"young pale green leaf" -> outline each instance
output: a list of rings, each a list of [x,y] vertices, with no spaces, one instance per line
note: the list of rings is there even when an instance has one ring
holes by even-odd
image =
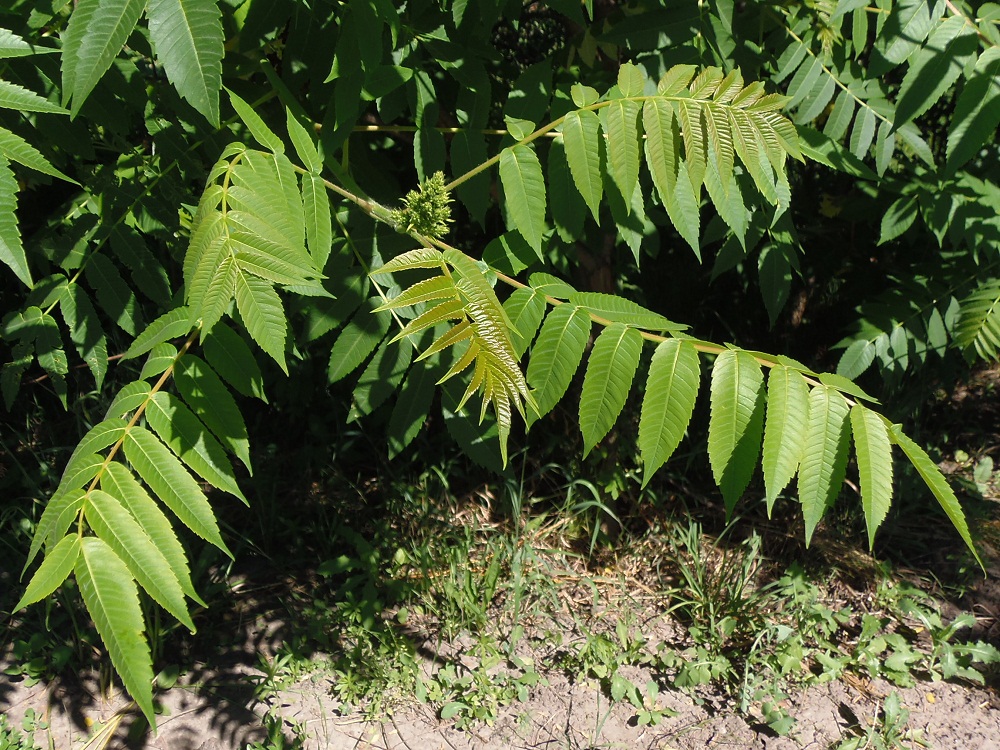
[[[146,5],[146,0],[80,0],[71,14],[64,37],[63,54],[63,94],[64,104],[72,97],[71,115],[75,117],[90,93],[109,68],[135,27]]]
[[[640,142],[638,129],[639,103],[632,100],[618,99],[612,101],[600,110],[600,122],[606,138],[609,171],[615,184],[621,192],[627,209],[629,211],[632,196],[638,183],[640,160]]]
[[[460,299],[450,299],[431,307],[407,323],[392,339],[393,343],[414,335],[427,329],[449,320],[460,320],[465,319],[465,303]]]
[[[383,342],[359,378],[358,383],[353,392],[353,402],[348,418],[350,422],[370,413],[388,399],[397,389],[411,363],[413,348],[410,343],[394,344]]]
[[[711,383],[711,408],[708,443],[709,458],[715,480],[723,495],[728,515],[730,515],[752,476],[760,451],[764,412],[764,381],[760,366],[750,353],[737,350],[727,350],[719,355],[713,367]]]
[[[403,253],[390,260],[380,267],[371,271],[372,276],[401,271],[428,268],[444,270],[445,265],[443,252],[434,248],[420,247]]]
[[[71,284],[59,299],[60,311],[69,331],[70,336],[80,356],[87,365],[95,379],[96,388],[101,389],[108,367],[107,341],[95,309],[85,291],[77,284]]]
[[[441,374],[440,367],[430,364],[420,363],[411,368],[403,384],[389,420],[388,433],[389,458],[396,458],[413,440],[424,426],[432,403],[436,382]]]
[[[288,373],[285,361],[285,343],[287,336],[287,322],[280,298],[270,284],[254,276],[239,271],[236,277],[236,297],[237,307],[247,331],[262,350],[274,359],[284,372]]]
[[[178,361],[174,373],[174,379],[181,394],[189,406],[224,445],[237,456],[252,474],[247,428],[235,400],[217,374],[201,358],[188,353]]]
[[[100,473],[104,465],[105,458],[97,453],[92,454],[78,454],[73,456],[73,460],[68,464],[62,475],[55,494],[59,494],[80,488],[94,480]]]
[[[517,288],[504,303],[503,307],[512,325],[510,332],[511,342],[516,356],[519,360],[527,350],[535,336],[543,318],[546,306],[543,296],[531,288]]]
[[[127,468],[122,463],[110,462],[101,478],[101,489],[120,500],[165,559],[184,593],[202,606],[207,606],[197,594],[192,583],[189,565],[186,554],[165,514]]]
[[[236,496],[248,504],[245,497],[239,488],[232,469],[223,447],[199,419],[185,404],[169,392],[161,391],[152,394],[145,413],[148,424],[164,443],[187,465],[212,486]]]
[[[105,542],[96,537],[86,537],[81,540],[81,553],[76,563],[75,572],[81,596],[111,659],[112,664],[124,683],[126,689],[141,710],[151,726],[155,726],[155,715],[152,702],[153,675],[149,648],[143,636],[143,618],[134,581],[126,565]]]
[[[954,492],[937,466],[917,443],[903,433],[901,425],[896,424],[889,427],[889,435],[893,444],[899,446],[937,500],[980,566],[985,572],[985,568],[971,537],[964,513]]]
[[[221,88],[222,58],[224,54],[224,38],[220,10],[215,0],[149,0],[147,11],[150,37],[156,51],[156,59],[162,64],[167,77],[180,95],[204,116],[214,128],[219,128],[219,92]]]
[[[140,427],[134,427],[129,430],[123,445],[125,455],[135,470],[156,496],[189,528],[196,534],[232,557],[221,537],[214,511],[198,485],[174,454],[150,432]]]
[[[975,28],[960,14],[946,19],[935,27],[925,45],[910,59],[908,68],[900,87],[894,121],[896,130],[905,123],[923,115],[957,81],[963,69],[977,49],[978,45]]]
[[[235,93],[227,89],[231,103],[237,114],[249,130],[251,134],[257,142],[275,154],[282,154],[284,150],[284,145],[281,139],[265,124],[263,120],[249,104]]]
[[[584,311],[572,305],[563,304],[550,311],[532,348],[527,373],[527,381],[531,385],[537,408],[529,417],[529,421],[534,421],[548,413],[564,395],[582,359],[591,328],[591,317]]]
[[[946,172],[953,173],[978,153],[987,139],[994,137],[1000,120],[1000,46],[987,48],[979,57],[972,75],[965,83],[955,107],[949,132],[946,153]]]
[[[386,312],[378,312],[380,299],[373,297],[364,303],[341,333],[332,347],[328,370],[328,379],[330,383],[336,382],[350,374],[361,364],[383,339],[388,331],[391,321],[391,315]]]
[[[203,343],[204,352],[208,362],[215,371],[238,392],[245,396],[258,398],[266,403],[267,401],[263,386],[262,374],[252,352],[241,336],[227,326],[216,326]]]
[[[893,471],[891,448],[887,425],[882,417],[859,404],[855,404],[851,409],[850,416],[861,487],[862,503],[868,532],[870,549],[873,545],[875,533],[887,514],[890,506],[892,495]]]
[[[762,466],[765,484],[767,509],[769,518],[777,495],[787,486],[798,469],[804,446],[808,416],[809,387],[801,373],[792,369],[778,366],[771,369],[768,376],[766,418],[763,446]]]
[[[663,316],[653,312],[631,301],[615,295],[593,292],[573,292],[569,297],[569,302],[596,316],[605,320],[645,329],[675,333],[684,330],[687,326],[674,323]]]
[[[443,275],[419,281],[408,288],[396,297],[384,303],[376,309],[376,312],[382,312],[414,305],[434,300],[447,299],[456,299],[458,295],[454,282],[449,276]]]
[[[474,338],[477,332],[474,326],[467,320],[459,323],[444,333],[419,355],[415,361],[420,362],[450,347]]]
[[[49,500],[36,527],[22,571],[22,576],[42,548],[50,549],[55,544],[55,540],[61,540],[82,507],[85,494],[83,489],[73,489],[63,492],[57,492]]]
[[[600,204],[603,193],[603,182],[601,176],[600,120],[593,111],[572,111],[566,115],[561,130],[563,137],[566,158],[577,189],[590,209],[595,221],[599,221]]]
[[[644,92],[646,80],[646,75],[644,70],[640,67],[630,62],[625,62],[619,68],[617,79],[618,87],[624,97],[636,97],[641,96]]]
[[[505,149],[501,152],[499,172],[509,215],[514,226],[537,253],[542,254],[542,238],[545,228],[546,196],[542,169],[534,150],[526,145],[516,145]]]
[[[0,127],[0,154],[7,158],[10,162],[14,162],[39,172],[76,184],[78,183],[58,170],[33,146],[15,133]],[[0,29],[0,34],[4,30]]]
[[[18,186],[14,175],[9,166],[7,158],[0,153],[0,260],[12,270],[20,281],[30,288],[33,282],[21,238],[16,215]]]
[[[101,490],[93,490],[88,495],[85,505],[85,515],[88,523],[99,538],[105,542],[126,565],[132,576],[152,598],[194,633],[195,627],[186,606],[182,590],[165,557],[133,517],[116,497]]]
[[[190,310],[186,307],[179,307],[164,314],[149,324],[146,328],[133,342],[123,356],[123,359],[132,359],[147,353],[160,343],[188,334],[191,330],[190,317]]]
[[[595,342],[589,359],[580,399],[579,416],[581,430],[584,440],[585,457],[609,431],[619,416],[629,392],[639,363],[643,340],[638,331],[621,323],[614,323],[604,329]]]
[[[668,339],[657,346],[651,361],[643,399],[639,428],[638,443],[643,465],[643,487],[647,484],[659,467],[670,458],[682,439],[691,420],[700,383],[700,365],[697,351],[691,343],[676,339]]]
[[[51,595],[68,577],[73,570],[80,553],[81,537],[75,533],[63,537],[46,555],[35,574],[29,582],[21,598],[11,611],[16,612]]]
[[[839,492],[846,474],[849,436],[850,431],[848,419],[849,407],[843,396],[831,387],[815,386],[810,393],[808,423],[799,473],[798,487],[805,525],[805,538],[807,546],[819,522]]]

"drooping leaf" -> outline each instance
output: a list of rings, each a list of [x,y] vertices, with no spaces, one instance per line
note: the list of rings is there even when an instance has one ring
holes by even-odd
[[[563,304],[550,311],[542,325],[541,330],[531,352],[527,373],[527,381],[532,388],[537,409],[529,417],[529,423],[548,413],[564,395],[582,359],[591,327],[591,317],[584,311],[568,304]]]
[[[76,184],[76,182],[57,169],[32,145],[15,133],[0,127],[0,152],[8,161],[20,164],[36,171]],[[4,30],[0,29],[0,34]]]
[[[501,153],[499,172],[509,215],[514,226],[537,253],[542,254],[542,236],[545,226],[546,197],[542,169],[534,150],[527,145],[516,145],[504,149]]]
[[[171,570],[185,594],[203,606],[207,606],[197,594],[193,586],[186,554],[165,514],[127,468],[122,463],[110,462],[101,477],[101,489],[119,499],[166,560]]]
[[[108,368],[107,342],[97,314],[84,290],[77,284],[71,284],[60,298],[60,310],[69,331],[70,337],[75,345],[80,356],[87,365],[95,379],[95,385],[100,390]]]
[[[719,355],[713,367],[711,385],[711,411],[708,442],[709,459],[716,482],[722,492],[729,516],[752,476],[760,451],[764,417],[764,381],[760,366],[751,354],[743,351],[727,350]]]
[[[380,300],[373,297],[362,305],[334,343],[331,352],[328,370],[328,379],[330,383],[336,382],[354,371],[371,353],[385,336],[391,323],[391,315],[386,312],[376,312],[380,305]]]
[[[983,563],[975,547],[963,512],[954,492],[936,465],[919,445],[903,433],[900,425],[892,425],[888,431],[892,443],[899,446],[937,500],[980,566],[985,570]]]
[[[979,56],[972,75],[966,82],[956,104],[949,131],[946,153],[946,172],[953,173],[967,162],[979,151],[986,140],[995,135],[1000,119],[1000,47],[989,47]]]
[[[155,716],[152,701],[153,675],[149,647],[143,635],[143,618],[134,581],[126,565],[105,542],[96,537],[86,537],[81,540],[81,552],[75,567],[76,578],[82,598],[110,657],[116,672],[120,675],[127,691],[136,702],[151,726],[155,726]]]
[[[435,391],[435,383],[440,375],[440,369],[431,364],[417,363],[409,372],[401,388],[400,393],[389,421],[388,432],[389,457],[393,458],[401,453],[414,439],[426,423]]]
[[[236,303],[242,320],[249,334],[262,350],[274,359],[287,374],[287,366],[285,362],[285,343],[287,335],[287,322],[280,298],[270,284],[254,276],[239,271],[236,277]]]
[[[75,533],[63,537],[46,555],[35,574],[29,582],[21,598],[11,611],[18,612],[23,608],[48,597],[65,581],[73,570],[80,553],[81,537]]]
[[[205,116],[213,127],[219,128],[219,95],[221,80],[224,37],[220,10],[215,0],[149,0],[147,9],[150,37],[155,47],[157,60],[161,63],[168,78],[180,95]]]
[[[187,354],[179,360],[175,369],[174,378],[179,391],[191,409],[209,428],[222,443],[239,458],[252,474],[247,429],[235,400],[216,373],[202,360],[193,354]]]
[[[561,131],[563,135],[566,157],[576,187],[594,216],[595,221],[599,221],[600,204],[603,193],[603,184],[600,167],[600,122],[598,117],[593,111],[572,111],[566,115]]]
[[[160,391],[153,394],[148,403],[145,414],[148,424],[159,437],[179,458],[208,483],[247,502],[237,483],[232,468],[222,446],[207,428],[184,403],[168,392]]]
[[[106,543],[125,564],[132,576],[153,599],[194,633],[195,627],[185,604],[183,592],[167,560],[141,527],[115,496],[101,490],[89,491],[85,507],[85,514],[88,523],[100,539]]]
[[[314,174],[303,175],[302,190],[303,204],[305,219],[306,240],[316,268],[323,270],[330,255],[333,239],[330,202],[326,189],[321,178]]]
[[[801,373],[786,367],[773,367],[768,375],[766,420],[764,436],[762,465],[765,484],[767,509],[770,516],[775,500],[788,484],[797,471],[803,453],[808,419],[809,388]]]
[[[873,545],[874,536],[889,510],[892,494],[893,471],[890,439],[887,426],[883,418],[858,403],[851,408],[850,416],[861,487],[862,502],[868,533],[870,549]]]
[[[628,395],[638,366],[643,340],[638,331],[622,323],[614,323],[604,329],[596,340],[589,359],[581,396],[579,412],[580,425],[584,440],[584,456],[609,432],[617,419]]]
[[[0,154],[0,260],[12,270],[20,281],[30,288],[33,284],[18,226],[16,213],[18,187],[13,173],[9,167],[9,163],[6,157]]]
[[[260,115],[243,99],[231,91],[228,91],[231,103],[242,121],[250,131],[255,140],[275,154],[281,154],[284,150],[284,145],[282,141],[264,122]]]
[[[371,412],[382,404],[397,390],[411,363],[413,348],[409,343],[397,344],[383,342],[359,378],[358,383],[353,392],[353,401],[348,421],[352,421]]]
[[[111,65],[135,27],[146,5],[146,0],[79,0],[71,14],[63,39],[62,69],[63,77],[63,105],[71,100],[71,113],[74,118],[93,89]]]
[[[808,546],[816,527],[830,505],[838,494],[846,473],[849,432],[848,414],[850,409],[843,396],[832,388],[824,386],[814,386],[809,395],[809,417],[798,480],[799,498],[802,505],[805,524],[805,538]]]
[[[83,504],[85,493],[82,489],[75,488],[67,491],[55,493],[48,501],[36,527],[22,571],[22,576],[33,561],[35,557],[43,548],[50,549],[63,537],[78,513]]]
[[[643,486],[645,486],[659,467],[673,454],[683,437],[693,414],[700,382],[700,366],[697,352],[691,343],[676,339],[668,339],[657,346],[651,361],[644,394],[639,427],[638,444],[643,463]]]
[[[203,343],[205,355],[208,362],[216,372],[238,392],[245,396],[252,396],[267,401],[263,386],[262,374],[254,356],[241,336],[227,326],[216,326]]]
[[[123,445],[125,455],[138,474],[160,500],[193,532],[232,557],[221,537],[215,515],[207,499],[195,481],[174,454],[149,431],[137,426],[129,430]]]
[[[647,166],[660,197],[661,203],[665,204],[673,199],[676,184],[680,144],[680,134],[673,109],[668,102],[662,99],[650,99],[643,103],[642,119],[645,136],[645,153]]]
[[[627,210],[638,182],[640,163],[640,145],[638,129],[639,103],[628,99],[616,99],[600,110],[600,122],[606,138],[609,171],[614,182],[621,191]]]

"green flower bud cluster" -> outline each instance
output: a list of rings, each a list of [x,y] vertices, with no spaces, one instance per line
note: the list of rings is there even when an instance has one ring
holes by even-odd
[[[413,231],[431,238],[439,238],[445,234],[451,221],[450,194],[446,189],[444,174],[438,171],[421,185],[419,190],[411,190],[403,200],[404,207],[391,211],[391,219],[401,231],[409,232]]]

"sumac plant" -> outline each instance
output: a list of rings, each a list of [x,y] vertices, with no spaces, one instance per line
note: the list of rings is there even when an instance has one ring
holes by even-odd
[[[1000,347],[997,194],[986,167],[995,165],[1000,99],[997,5],[913,0],[746,3],[738,8],[725,0],[615,3],[265,0],[84,0],[36,4],[15,0],[0,19],[0,259],[10,271],[4,294],[2,393],[9,409],[40,383],[64,406],[92,387],[111,404],[87,424],[36,524],[26,562],[27,586],[15,609],[45,600],[71,575],[119,676],[151,724],[153,673],[140,596],[146,596],[193,630],[188,601],[200,602],[177,524],[229,555],[207,488],[243,499],[233,461],[252,467],[242,404],[265,397],[265,358],[289,373],[289,359],[327,358],[330,383],[354,377],[351,419],[388,405],[389,455],[403,452],[423,426],[439,386],[445,416],[463,419],[465,441],[495,446],[504,464],[516,425],[539,429],[583,369],[576,402],[584,452],[595,449],[617,422],[630,392],[642,391],[638,443],[644,484],[678,449],[701,397],[709,399],[708,462],[730,514],[760,465],[768,511],[794,481],[807,543],[843,484],[853,454],[870,544],[892,500],[894,448],[914,467],[974,555],[974,544],[955,494],[928,456],[855,380],[876,363],[887,380],[955,349],[992,358]],[[851,278],[858,258],[891,247],[891,271],[864,275],[864,304],[848,296],[841,305],[853,317],[836,373],[817,372],[794,359],[700,338],[649,294],[641,305],[607,285],[581,289],[572,272],[583,253],[604,246],[640,278],[653,257],[691,260],[687,246],[718,275],[737,274],[761,297],[772,325],[782,314],[795,284],[847,257],[832,273]],[[822,210],[795,202],[824,183]],[[843,236],[845,221],[864,247],[824,245]]]

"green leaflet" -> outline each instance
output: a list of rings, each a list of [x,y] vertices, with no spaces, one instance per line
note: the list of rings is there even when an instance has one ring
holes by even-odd
[[[516,145],[504,149],[501,153],[499,171],[508,213],[514,228],[518,230],[533,249],[541,256],[542,250],[542,238],[545,228],[546,197],[542,169],[534,150],[526,145]]]
[[[809,387],[801,373],[790,368],[778,366],[771,369],[768,376],[766,418],[763,447],[762,465],[765,483],[767,508],[769,517],[777,497],[785,488],[797,472],[804,448],[809,410]]]
[[[216,373],[202,360],[193,354],[187,354],[178,361],[174,374],[174,379],[181,394],[194,413],[208,426],[219,440],[242,461],[252,475],[247,429],[235,400]]]
[[[933,494],[984,572],[985,568],[972,540],[965,517],[960,504],[949,484],[938,468],[923,449],[910,438],[903,433],[900,425],[892,425],[889,430],[889,435],[893,444],[899,446]]]
[[[982,282],[979,287],[961,302],[959,321],[955,333],[955,341],[964,351],[974,350],[982,358],[988,360],[995,359],[1000,348],[1000,282],[996,279],[989,279]]]
[[[148,352],[158,344],[187,334],[191,329],[189,318],[189,310],[185,307],[179,307],[164,314],[148,325],[144,331],[135,339],[123,356],[123,359],[132,359]]]
[[[682,160],[678,168],[678,176],[672,197],[664,203],[666,209],[672,223],[684,240],[690,245],[699,261],[701,260],[699,236],[700,236],[700,204],[698,196],[690,187],[687,165]]]
[[[711,383],[711,413],[709,427],[708,448],[709,458],[715,480],[723,494],[728,518],[745,489],[756,466],[761,444],[764,410],[764,382],[760,366],[751,354],[738,350],[727,350],[719,355],[713,367]]]
[[[231,91],[227,90],[232,106],[257,142],[275,154],[283,154],[284,146],[282,140],[268,127],[252,107],[240,97]]]
[[[137,473],[163,503],[193,532],[232,557],[221,537],[215,515],[206,497],[197,484],[173,453],[150,432],[140,427],[132,427],[128,433],[123,445],[125,455]]]
[[[16,212],[18,187],[15,177],[9,166],[7,158],[0,153],[0,261],[7,265],[24,284],[30,288],[33,284],[17,223]]]
[[[351,373],[366,359],[386,335],[391,321],[391,315],[386,312],[378,312],[380,299],[373,297],[363,304],[343,330],[331,349],[328,371],[328,382],[334,383]]]
[[[22,570],[22,575],[30,565],[39,551],[44,547],[51,548],[55,540],[63,537],[78,513],[83,504],[85,493],[82,489],[75,488],[61,493],[57,492],[48,501],[37,526],[31,542],[25,564]]]
[[[120,418],[107,418],[90,429],[79,442],[68,460],[64,475],[70,474],[73,467],[77,465],[80,459],[99,452],[115,443],[124,435],[127,424],[125,420]]]
[[[156,725],[152,700],[153,675],[149,648],[143,636],[143,619],[135,584],[127,567],[105,542],[95,537],[86,537],[81,540],[81,554],[76,563],[75,572],[80,593],[112,661],[128,692],[140,708],[152,727]]]
[[[151,393],[151,386],[145,381],[140,380],[128,384],[122,388],[113,400],[105,416],[105,419],[120,418],[133,411],[143,404],[149,397]]]
[[[803,511],[806,545],[810,543],[813,532],[827,509],[838,494],[846,474],[849,431],[848,413],[850,408],[843,396],[833,388],[821,385],[813,387],[809,396],[809,415],[803,454],[799,471],[798,488]]]
[[[319,270],[324,269],[331,253],[333,239],[330,200],[322,178],[314,174],[310,174],[302,176],[302,193],[305,222],[306,241],[315,266]]]
[[[875,533],[887,514],[891,503],[893,475],[891,448],[887,425],[881,416],[856,403],[851,409],[850,418],[859,472],[862,500],[868,533],[870,549],[873,545]]]
[[[203,342],[203,347],[206,359],[215,371],[238,392],[245,396],[252,396],[267,402],[263,387],[262,374],[252,353],[246,343],[237,333],[227,326],[216,326]]]
[[[101,477],[101,489],[119,499],[165,559],[184,593],[203,606],[207,606],[197,594],[192,584],[187,556],[165,514],[125,466],[117,462],[110,462]]]
[[[75,118],[90,93],[111,65],[135,27],[146,5],[145,0],[80,0],[72,13],[63,38],[62,70],[63,76],[63,105],[72,99],[71,114]]]
[[[600,120],[594,112],[584,110],[569,112],[565,117],[561,130],[563,137],[566,158],[577,189],[590,209],[595,221],[599,221],[600,204],[603,193],[603,182],[601,176]]]
[[[587,205],[576,186],[567,160],[564,139],[554,139],[549,147],[547,159],[548,196],[550,207],[552,224],[557,236],[564,242],[571,243],[583,236],[587,213]],[[505,253],[511,268],[517,267],[523,262],[530,260],[529,265],[534,263],[536,256],[534,252],[518,254],[505,247]],[[527,243],[521,239],[522,243],[527,247]],[[520,234],[514,233],[520,239]]]
[[[412,367],[403,385],[389,421],[388,432],[389,458],[396,458],[414,439],[426,423],[435,391],[435,383],[440,375],[440,368],[432,364],[419,363]]]
[[[45,54],[59,52],[55,48],[35,46],[22,38],[6,29],[0,29],[0,59],[8,59],[18,57],[31,56],[35,54]]]
[[[157,58],[177,92],[205,116],[213,127],[219,128],[219,95],[221,80],[224,37],[220,10],[215,0],[150,0],[147,9],[150,37],[156,49]]]
[[[239,488],[223,447],[186,405],[170,393],[160,391],[153,394],[148,404],[145,414],[148,424],[158,436],[181,460],[206,481],[215,487],[236,496],[248,504],[247,500]]]
[[[645,136],[645,153],[647,166],[663,205],[672,200],[677,180],[677,173],[680,148],[680,133],[673,108],[668,101],[660,99],[649,99],[643,103],[642,115],[643,129]]]
[[[76,184],[76,182],[58,170],[32,145],[15,133],[0,127],[0,153],[11,162],[17,163],[34,170]]]
[[[902,63],[914,52],[927,37],[928,33],[937,25],[944,9],[944,5],[941,1],[929,2],[925,0],[898,0],[892,4],[892,9],[875,45],[876,51],[880,52],[885,61],[895,64]]]
[[[1000,122],[1000,47],[989,47],[978,57],[972,76],[966,81],[956,104],[949,132],[946,153],[946,172],[951,174],[971,159],[980,149],[985,141],[994,135]]]
[[[184,601],[184,596],[177,579],[164,556],[133,517],[116,497],[101,490],[94,490],[88,493],[85,505],[85,515],[88,523],[99,538],[106,543],[125,564],[133,577],[151,597],[192,632],[196,630]]]
[[[683,99],[676,102],[677,112],[681,126],[682,138],[685,150],[685,163],[692,190],[696,199],[699,194],[707,165],[707,145],[702,117],[702,107],[698,104]]]
[[[527,381],[531,385],[536,407],[528,416],[529,424],[548,413],[564,395],[582,359],[591,327],[590,317],[584,310],[564,303],[549,312],[531,352],[527,373]]]
[[[55,494],[59,494],[80,488],[98,476],[104,463],[104,457],[98,454],[75,454],[72,462],[66,467],[61,478]]]
[[[640,159],[639,154],[639,135],[637,122],[640,109],[639,102],[627,99],[616,99],[600,110],[600,123],[607,140],[608,168],[614,182],[621,192],[627,210],[630,205],[632,196],[638,183]]]
[[[71,284],[60,298],[59,303],[61,313],[78,352],[94,376],[96,388],[101,389],[108,367],[107,341],[95,309],[83,289],[77,284]]]
[[[296,118],[291,109],[286,107],[286,127],[296,153],[304,166],[314,175],[318,175],[322,172],[323,164],[322,159],[312,137],[306,129]]]
[[[457,294],[453,280],[449,277],[442,275],[419,281],[402,292],[396,297],[376,308],[376,312],[380,312],[402,308],[434,300],[456,298]]]
[[[0,80],[0,109],[8,109],[26,112],[35,112],[59,114],[66,114],[66,110],[52,103],[30,90],[8,81]]]
[[[643,465],[643,488],[647,484],[659,467],[669,459],[683,438],[693,413],[700,383],[700,365],[697,351],[692,344],[678,339],[668,339],[657,346],[650,364],[643,400],[639,428],[638,443]]]
[[[642,348],[642,338],[638,331],[621,323],[614,323],[602,331],[596,340],[589,359],[581,395],[579,411],[580,425],[584,440],[585,457],[607,433],[619,416],[629,392],[637,369]]]
[[[975,31],[962,16],[957,15],[946,19],[935,27],[926,43],[911,59],[899,91],[894,126],[897,130],[901,125],[922,115],[957,81],[965,65],[976,51],[978,44]]]
[[[16,612],[27,606],[46,598],[59,588],[73,570],[80,553],[81,543],[81,537],[75,534],[64,536],[46,555],[35,574],[29,582],[21,598],[11,611]]]
[[[636,303],[615,295],[593,292],[574,292],[569,295],[569,302],[587,312],[605,320],[656,331],[669,331],[676,334],[688,327],[670,321],[663,316],[646,309]]]
[[[391,273],[399,271],[430,268],[443,270],[445,264],[444,255],[441,251],[433,248],[420,247],[403,253],[390,260],[379,268],[372,271],[372,275]]]
[[[530,275],[529,282],[531,288],[541,294],[557,299],[564,300],[568,300],[570,296],[576,292],[572,286],[564,281],[550,274],[538,272]]]
[[[280,298],[269,283],[240,271],[236,278],[236,299],[238,311],[249,334],[262,350],[274,359],[287,375],[287,366],[285,362],[285,342],[287,335],[287,322]]]
[[[535,336],[544,315],[546,306],[544,299],[539,293],[530,288],[517,288],[504,303],[503,307],[512,325],[510,332],[512,345],[516,356],[519,360],[527,350]]]
[[[413,348],[410,344],[395,344],[388,342],[383,342],[359,378],[358,383],[353,392],[353,402],[348,418],[349,423],[362,416],[370,413],[388,399],[397,389],[411,363]]]
[[[148,357],[141,370],[139,375],[140,379],[147,380],[161,374],[174,365],[178,353],[176,347],[168,343],[162,343],[156,345],[150,352]]]

